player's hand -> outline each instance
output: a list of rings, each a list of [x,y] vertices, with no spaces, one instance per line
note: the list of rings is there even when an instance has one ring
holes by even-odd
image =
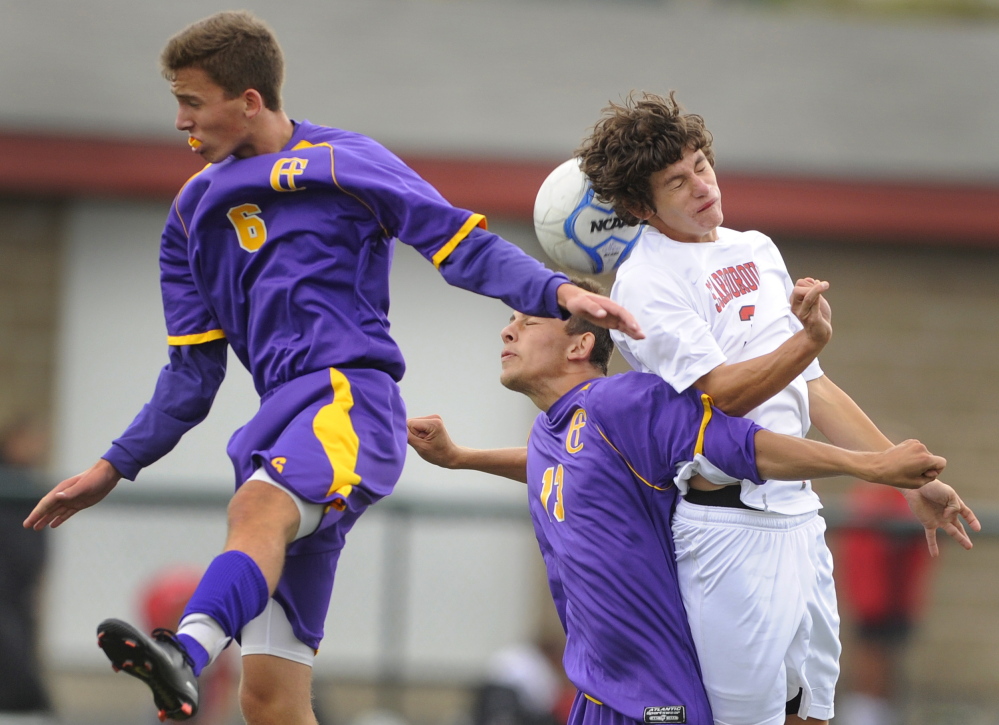
[[[939,480],[935,480],[917,489],[902,492],[905,496],[914,515],[924,527],[929,551],[932,557],[938,556],[939,548],[936,536],[936,529],[941,528],[966,550],[970,550],[973,545],[960,518],[965,520],[973,531],[980,531],[981,526],[973,511],[965,504],[953,488]]]
[[[802,323],[809,338],[818,345],[823,346],[828,343],[832,335],[831,308],[828,302],[823,296],[830,286],[828,282],[809,278],[798,279],[793,289],[790,300],[792,311]]]
[[[637,321],[625,308],[605,296],[593,293],[571,284],[563,284],[557,289],[558,305],[569,312],[601,327],[620,331],[635,339],[641,339],[645,337]]]
[[[946,459],[933,454],[919,441],[910,439],[874,455],[871,481],[907,489],[916,489],[936,479],[946,465]]]
[[[100,459],[96,464],[86,471],[61,482],[45,495],[23,523],[24,527],[42,531],[47,525],[56,528],[78,512],[99,502],[116,486],[121,477],[117,470],[106,460]]]
[[[408,444],[425,460],[435,465],[446,468],[456,468],[460,449],[451,439],[444,424],[443,419],[438,414],[429,416],[417,417],[407,419]]]

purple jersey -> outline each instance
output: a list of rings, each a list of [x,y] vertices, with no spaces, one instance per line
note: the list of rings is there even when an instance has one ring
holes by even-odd
[[[376,141],[358,134],[301,122],[283,151],[241,159],[232,157],[204,169],[181,188],[170,213],[161,242],[161,282],[171,361],[161,374],[154,397],[105,457],[129,478],[170,450],[185,431],[205,418],[224,374],[226,342],[249,371],[261,396],[302,375],[329,368],[382,370],[398,382],[405,370],[402,355],[389,334],[389,272],[395,239],[415,247],[451,284],[500,299],[511,307],[544,316],[559,316],[556,289],[568,280],[484,229],[485,217],[451,206],[440,194]]]
[[[529,507],[548,572],[549,583],[567,638],[564,663],[567,676],[587,696],[629,717],[646,722],[682,722],[710,725],[712,719],[678,586],[670,520],[678,495],[673,481],[678,466],[700,453],[729,476],[763,483],[756,469],[754,439],[758,426],[748,419],[732,418],[710,407],[693,389],[680,394],[656,376],[639,372],[588,381],[569,392],[535,420],[528,446]]]

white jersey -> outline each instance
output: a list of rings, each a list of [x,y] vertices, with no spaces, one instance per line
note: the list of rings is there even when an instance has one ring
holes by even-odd
[[[770,239],[759,232],[740,232],[718,227],[718,241],[703,243],[678,243],[651,227],[646,227],[638,244],[620,268],[610,296],[635,316],[647,338],[638,341],[612,330],[616,346],[634,369],[659,375],[680,392],[720,364],[740,362],[770,353],[803,327],[789,307],[793,284],[779,251]],[[817,359],[782,391],[746,415],[764,427],[778,433],[802,437],[810,430],[807,382],[823,375]],[[809,481],[768,481],[761,486],[743,480],[740,499],[749,507],[793,516],[822,507]]]

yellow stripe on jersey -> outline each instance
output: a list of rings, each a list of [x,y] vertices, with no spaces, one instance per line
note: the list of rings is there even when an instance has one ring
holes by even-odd
[[[350,383],[340,371],[330,367],[330,375],[333,392],[333,401],[319,410],[313,421],[313,430],[317,438],[321,443],[333,469],[333,479],[326,496],[337,494],[345,498],[349,496],[354,485],[360,482],[361,478],[355,471],[358,457],[359,439],[355,431],[349,414],[354,404]]]
[[[610,441],[598,426],[596,428],[598,432],[611,448],[620,455],[622,459],[634,475],[644,484],[656,490],[666,490],[672,486],[660,487],[654,485],[649,482],[638,473],[624,456]]]
[[[588,700],[598,705],[603,706],[604,703],[596,699],[585,693],[583,693],[584,697]]]
[[[195,345],[225,338],[225,333],[220,328],[202,333],[178,336],[167,336],[168,345],[174,346]]]
[[[485,229],[487,225],[485,216],[481,214],[472,214],[455,235],[432,257],[432,261],[435,267],[439,269],[440,265],[444,262],[457,246],[460,242],[464,240],[475,227],[480,226]]]
[[[311,148],[319,146],[326,146],[332,149],[332,145],[327,142],[323,142],[319,144],[314,144],[306,140],[302,140],[295,145],[291,150],[293,151],[307,148]]]
[[[704,411],[694,450],[695,454],[703,455],[704,437],[706,429],[712,417],[713,401],[709,394],[703,393],[701,399]]]

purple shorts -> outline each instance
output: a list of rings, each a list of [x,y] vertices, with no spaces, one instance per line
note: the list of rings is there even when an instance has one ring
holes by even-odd
[[[235,469],[237,489],[261,466],[277,481],[307,502],[327,504],[317,531],[289,545],[284,570],[273,597],[283,606],[297,638],[318,650],[329,605],[337,562],[349,530],[367,507],[392,491],[402,471],[406,449],[406,412],[396,384],[386,373],[374,370],[340,370],[331,368],[301,376],[267,393],[256,415],[232,436],[227,451]]]
[[[611,708],[587,697],[584,693],[577,691],[570,712],[567,725],[637,725],[641,722],[622,714]]]
[[[698,714],[681,707],[645,707],[644,720],[637,720],[621,713],[577,691],[566,725],[711,725],[712,721],[710,710],[705,706]]]

